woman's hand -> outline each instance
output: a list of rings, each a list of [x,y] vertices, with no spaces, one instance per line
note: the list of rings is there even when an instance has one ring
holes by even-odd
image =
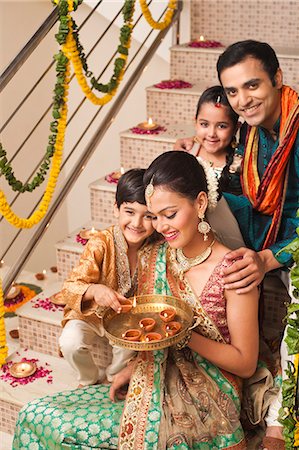
[[[194,138],[192,137],[188,137],[190,138],[182,138],[177,140],[174,145],[174,150],[180,150],[184,151],[191,152],[192,149],[194,144]]]
[[[224,257],[229,261],[237,259],[231,266],[226,268],[223,270],[225,289],[235,289],[237,294],[243,294],[249,292],[261,283],[266,273],[271,270],[281,267],[281,265],[274,257],[270,249],[257,252],[244,247],[238,249],[230,252]]]
[[[127,393],[125,389],[124,389],[128,383],[129,384],[130,380],[133,370],[134,366],[134,362],[131,362],[128,366],[124,368],[118,373],[114,376],[110,389],[110,391],[109,396],[111,401],[114,402],[117,400],[121,400],[125,399]]]
[[[112,289],[104,285],[100,284],[91,284],[84,295],[84,299],[89,300],[94,300],[99,306],[104,307],[110,307],[117,312],[121,312],[121,307],[120,300],[126,300],[126,298]]]

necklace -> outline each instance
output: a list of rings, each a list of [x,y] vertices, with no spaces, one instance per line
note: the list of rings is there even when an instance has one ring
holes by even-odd
[[[179,266],[180,270],[179,270],[181,274],[182,274],[187,271],[193,267],[202,263],[206,260],[207,260],[210,255],[212,251],[212,247],[215,242],[215,238],[208,247],[200,254],[195,257],[189,258],[185,256],[183,252],[180,248],[176,250],[176,256]]]

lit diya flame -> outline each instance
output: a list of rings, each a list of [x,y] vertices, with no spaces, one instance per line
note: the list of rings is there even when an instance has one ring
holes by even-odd
[[[200,42],[204,42],[205,40],[204,36],[202,34],[199,39]]]
[[[133,304],[133,308],[135,308],[137,304],[136,298],[135,294],[133,300],[132,306]]]
[[[120,172],[122,176],[125,172],[124,168],[121,166],[120,171]]]
[[[154,130],[160,127],[159,126],[159,125],[154,122],[153,121],[151,117],[149,117],[148,121],[144,122],[141,123],[137,125],[137,127],[146,130]]]
[[[28,377],[34,374],[37,369],[36,365],[34,363],[30,362],[17,362],[12,365],[9,370],[10,374],[15,378],[21,378]]]
[[[82,239],[89,239],[96,236],[98,234],[99,230],[97,230],[93,227],[90,229],[85,229],[81,230],[79,234]]]

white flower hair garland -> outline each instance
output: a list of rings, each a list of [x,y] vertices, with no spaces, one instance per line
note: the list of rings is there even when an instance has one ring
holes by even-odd
[[[218,195],[218,181],[215,173],[213,169],[208,162],[198,158],[198,162],[203,168],[206,176],[208,192],[208,211],[211,212],[215,209],[217,205]]]

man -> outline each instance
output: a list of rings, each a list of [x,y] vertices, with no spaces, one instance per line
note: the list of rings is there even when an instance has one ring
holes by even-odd
[[[296,229],[299,225],[299,220],[296,216],[299,200],[299,110],[298,93],[283,84],[283,77],[276,54],[268,44],[251,40],[247,40],[230,45],[219,58],[217,64],[218,77],[232,107],[245,121],[240,133],[240,149],[243,153],[243,196],[237,197],[230,194],[225,194],[226,199],[239,224],[247,248],[243,247],[229,253],[228,259],[239,259],[225,271],[225,288],[236,289],[240,293],[247,292],[262,281],[266,273],[274,269],[287,268],[292,264],[292,257],[281,250],[296,237]],[[280,403],[278,400],[269,411],[267,422],[268,427],[264,444],[269,450],[273,448],[284,448],[282,429],[277,419]],[[191,146],[190,139],[177,141],[176,147],[188,150]],[[286,366],[282,360],[283,369]]]

